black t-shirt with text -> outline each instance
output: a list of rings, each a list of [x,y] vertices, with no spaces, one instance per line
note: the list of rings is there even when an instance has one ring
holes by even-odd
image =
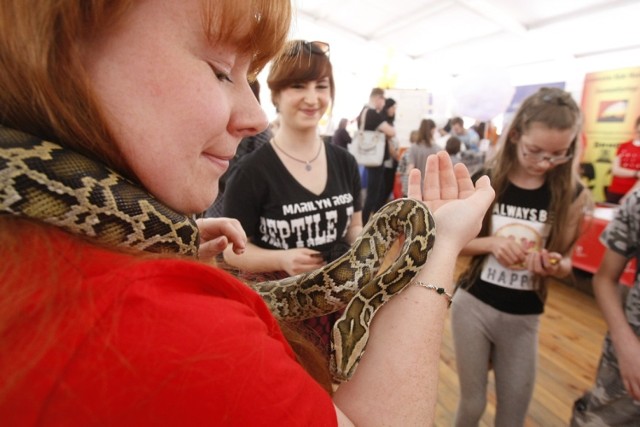
[[[341,147],[325,143],[325,151],[327,156],[328,174],[326,187],[320,195],[316,195],[304,187],[292,176],[278,157],[271,144],[266,144],[242,159],[235,174],[227,184],[224,207],[224,216],[238,219],[251,242],[262,248],[273,249],[310,248],[323,252],[330,251],[335,244],[342,241],[345,236],[353,214],[362,210],[360,176],[358,166],[353,156]]]
[[[505,192],[496,203],[494,207],[492,223],[494,228],[493,233],[514,239],[523,245],[528,245],[533,250],[539,250],[544,247],[552,219],[548,209],[551,197],[550,186],[546,183],[538,189],[525,189],[509,184]],[[537,292],[533,288],[532,274],[522,265],[506,267],[500,265],[492,254],[485,255],[483,268],[480,275],[468,291],[477,298],[489,305],[501,311],[513,314],[541,314],[544,310],[544,304]]]

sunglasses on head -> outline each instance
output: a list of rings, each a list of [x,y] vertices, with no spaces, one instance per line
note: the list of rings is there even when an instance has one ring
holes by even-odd
[[[289,52],[290,55],[295,56],[304,53],[324,55],[329,56],[330,49],[329,44],[324,42],[318,41],[312,41],[310,42],[302,40],[296,40],[293,45]]]

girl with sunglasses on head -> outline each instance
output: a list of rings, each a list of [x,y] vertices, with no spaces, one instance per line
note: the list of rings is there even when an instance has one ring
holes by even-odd
[[[218,183],[241,139],[265,129],[268,122],[247,82],[285,45],[292,8],[288,0],[180,0],[95,0],[4,0],[0,11],[0,246],[0,419],[3,426],[173,425],[315,425],[430,424],[434,414],[439,346],[447,301],[431,289],[414,285],[382,307],[371,327],[368,351],[351,380],[332,394],[320,381],[327,367],[300,351],[305,343],[279,324],[258,294],[236,278],[196,259],[199,249],[231,245],[242,252],[246,236],[234,219],[206,219],[196,223],[192,217],[213,203]],[[446,158],[433,158],[428,167],[430,187],[420,194],[418,176],[414,174],[409,195],[428,204],[438,224],[438,241],[418,279],[451,290],[455,255],[480,228],[474,225],[494,195],[486,178],[474,187],[466,170],[453,168]]]
[[[472,256],[469,267],[460,278],[452,310],[452,327],[461,393],[455,421],[455,426],[473,426],[478,424],[486,405],[488,370],[494,368],[497,398],[496,426],[522,426],[534,388],[539,318],[544,309],[546,294],[545,279],[566,277],[571,271],[571,250],[580,233],[583,212],[589,199],[588,191],[581,185],[571,160],[576,160],[581,119],[580,110],[569,94],[559,89],[543,88],[524,101],[505,133],[506,137],[495,156],[479,174],[490,176],[497,197],[484,218],[481,234],[463,249],[462,254]]]
[[[280,126],[268,143],[238,163],[237,172],[228,184],[229,191],[224,203],[224,216],[239,220],[249,240],[243,254],[237,254],[230,248],[224,253],[225,261],[238,270],[245,280],[262,281],[269,279],[278,279],[318,269],[344,253],[362,230],[361,203],[361,186],[358,166],[352,155],[342,148],[323,142],[318,132],[318,123],[335,98],[335,89],[328,44],[295,40],[288,43],[283,53],[274,61],[267,78],[272,100],[279,114]],[[318,337],[327,354],[329,352],[331,327],[340,313],[305,320],[306,325],[312,328],[311,335]]]

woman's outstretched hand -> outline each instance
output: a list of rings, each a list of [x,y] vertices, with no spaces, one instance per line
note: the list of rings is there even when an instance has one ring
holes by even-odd
[[[419,171],[415,169],[410,172],[408,183],[408,196],[415,199],[422,200],[430,208],[436,223],[438,245],[452,246],[454,250],[458,251],[479,233],[484,215],[496,195],[488,177],[484,176],[477,180],[474,186],[466,166],[460,163],[453,165],[448,154],[443,151],[428,157],[426,164],[423,191],[420,185],[421,176]]]

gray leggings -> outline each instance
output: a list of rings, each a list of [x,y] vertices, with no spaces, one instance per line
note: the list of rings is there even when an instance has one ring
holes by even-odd
[[[461,288],[456,292],[451,312],[451,320],[460,388],[460,397],[454,426],[461,427],[477,426],[486,406],[486,401],[489,365],[491,361],[495,376],[497,404],[496,408],[495,427],[514,427],[524,425],[526,414],[533,392],[535,380],[536,368],[539,315],[515,315],[499,311],[479,300]]]

